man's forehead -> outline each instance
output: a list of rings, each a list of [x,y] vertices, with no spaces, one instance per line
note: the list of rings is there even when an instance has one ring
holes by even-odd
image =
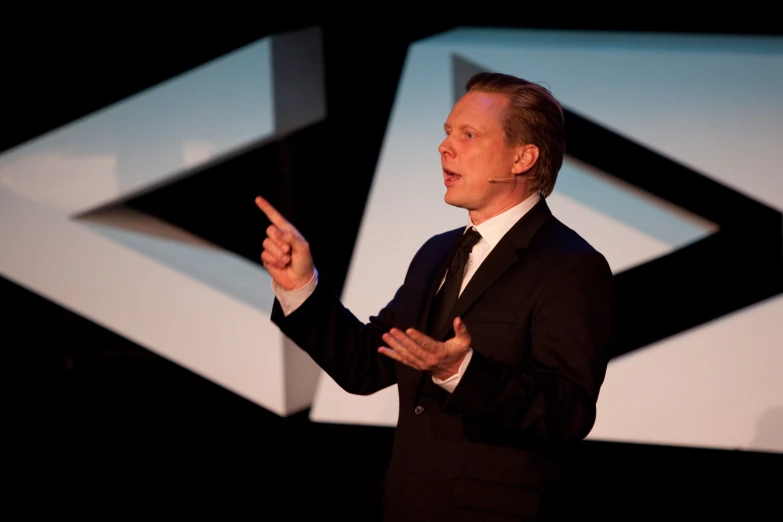
[[[457,101],[452,110],[448,116],[444,126],[448,127],[456,125],[461,126],[484,123],[491,121],[497,121],[500,117],[508,104],[508,100],[507,96],[501,93],[469,92]]]

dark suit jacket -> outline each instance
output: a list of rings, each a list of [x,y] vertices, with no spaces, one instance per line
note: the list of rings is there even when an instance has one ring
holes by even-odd
[[[599,389],[603,381],[614,334],[615,313],[613,275],[604,257],[572,230],[555,218],[543,199],[505,235],[475,273],[451,314],[461,316],[472,337],[473,359],[452,395],[431,382],[431,377],[376,353],[383,333],[392,327],[425,329],[431,303],[464,227],[428,239],[412,260],[404,282],[388,305],[366,324],[341,305],[334,292],[321,282],[309,299],[286,318],[276,300],[271,319],[348,392],[369,395],[396,382],[399,392],[399,412],[394,448],[386,479],[385,510],[387,520],[413,521],[418,520],[517,520],[547,517],[556,505],[553,485],[557,484],[559,457],[564,447],[585,437],[593,426]],[[443,326],[430,334],[443,341],[454,334]]]

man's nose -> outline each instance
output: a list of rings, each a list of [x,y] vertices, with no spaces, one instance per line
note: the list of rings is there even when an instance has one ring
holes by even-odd
[[[452,155],[453,157],[453,150],[449,143],[449,137],[446,137],[441,143],[438,147],[438,150],[441,155]]]

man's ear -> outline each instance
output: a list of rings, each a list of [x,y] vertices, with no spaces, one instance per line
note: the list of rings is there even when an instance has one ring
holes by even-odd
[[[517,175],[525,173],[531,169],[538,159],[539,155],[539,149],[536,145],[530,144],[522,145],[517,147],[515,152],[514,161],[512,165],[512,174]]]

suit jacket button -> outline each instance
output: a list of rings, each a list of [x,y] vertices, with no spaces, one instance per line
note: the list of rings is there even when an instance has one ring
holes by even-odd
[[[419,405],[415,407],[414,412],[416,415],[420,415],[424,412],[424,408],[420,405]]]

